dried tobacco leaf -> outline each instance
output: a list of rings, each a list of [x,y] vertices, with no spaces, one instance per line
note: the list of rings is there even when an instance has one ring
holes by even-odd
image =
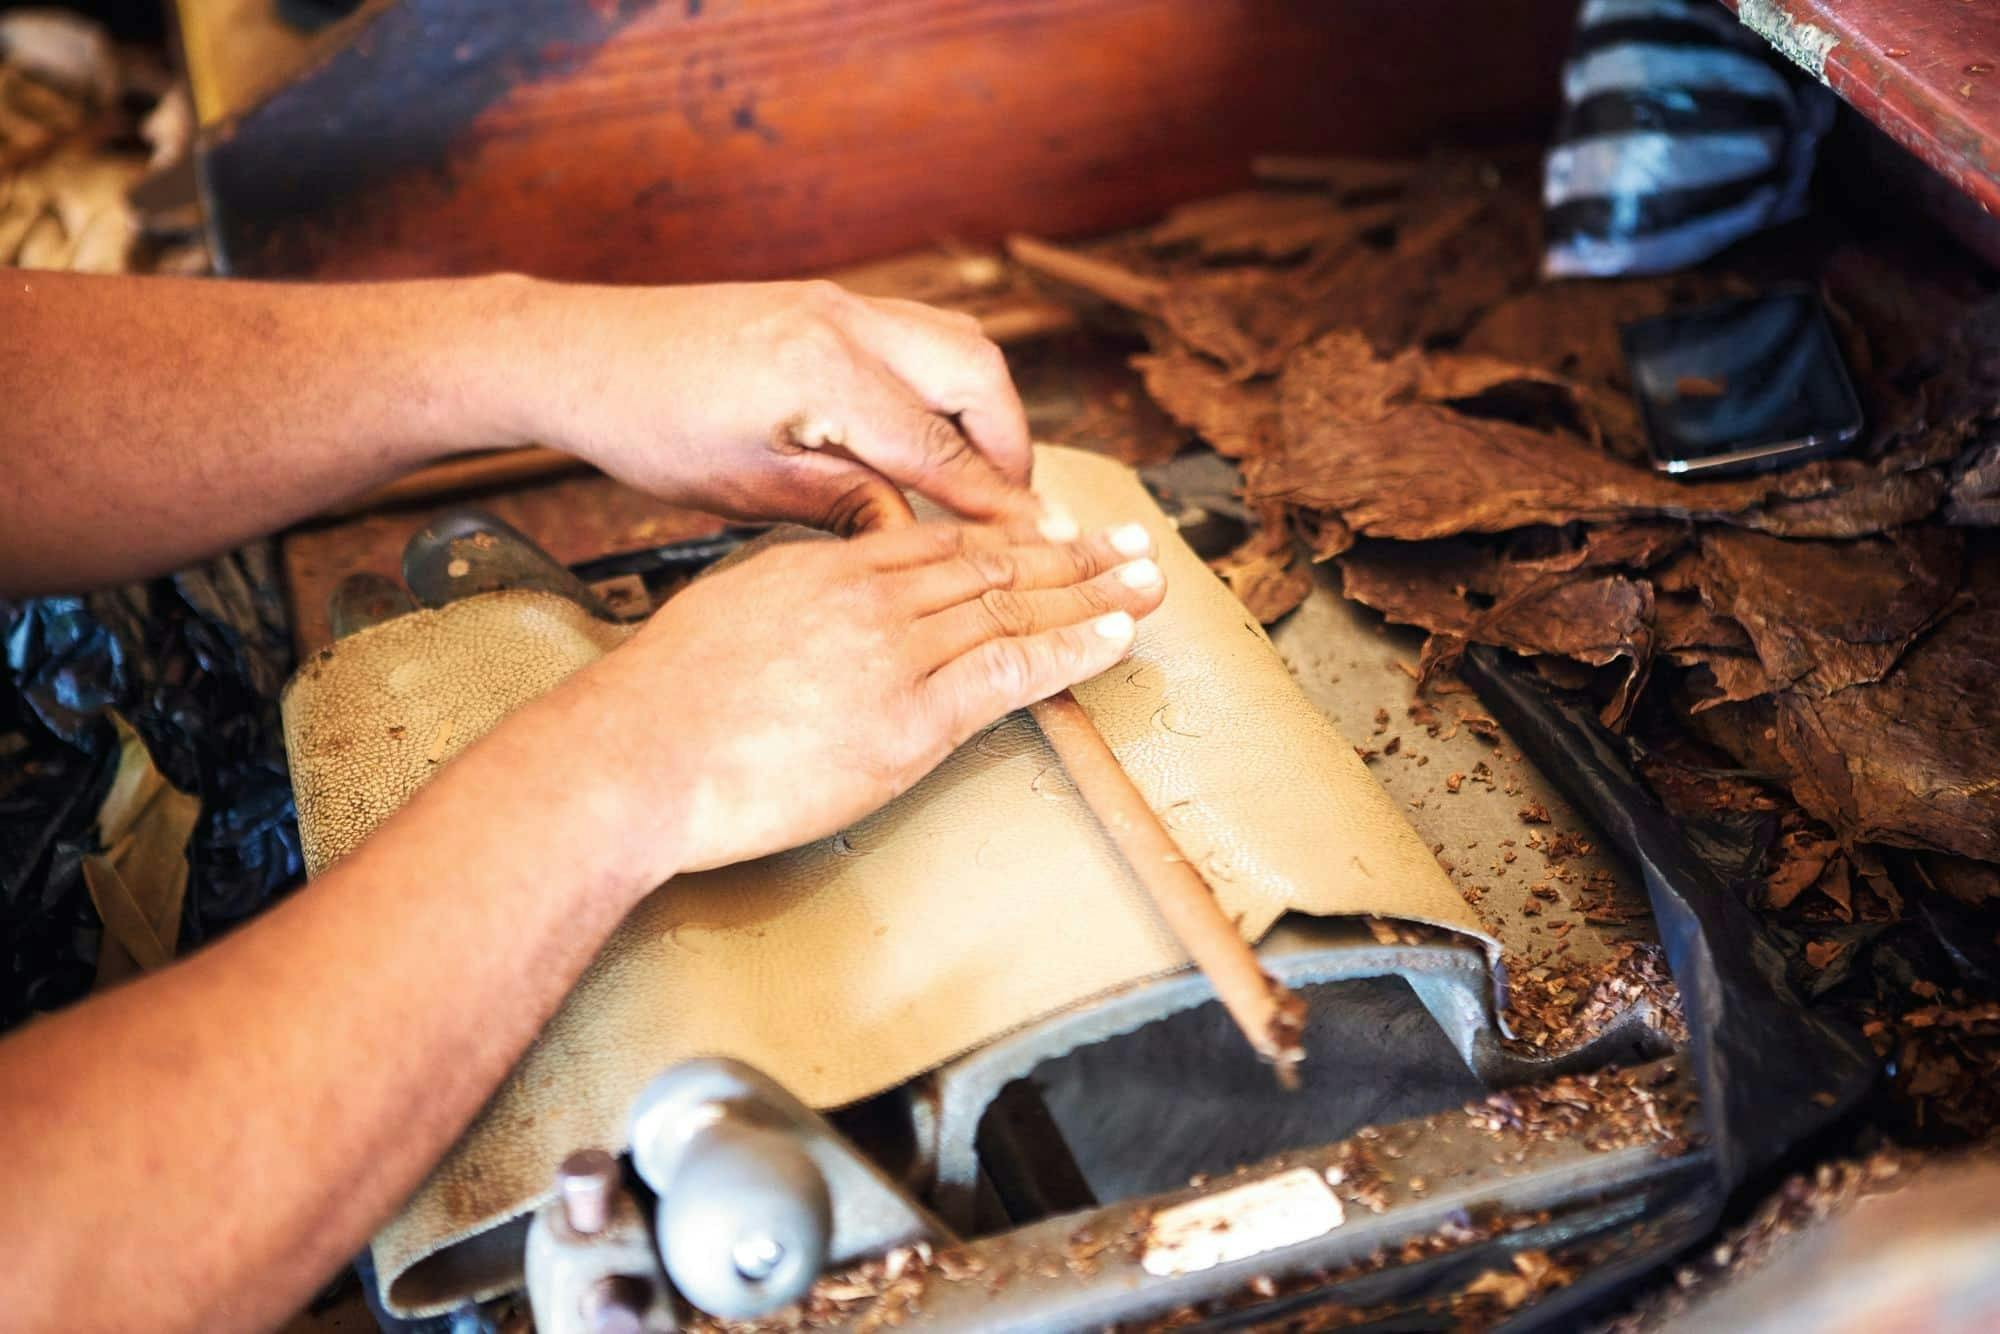
[[[1304,544],[1312,559],[1317,562],[1325,561],[1352,548],[1356,539],[1353,532],[1337,515],[1320,511],[1302,510],[1293,512],[1291,525]]]
[[[1644,462],[1645,441],[1618,337],[1619,326],[1719,295],[1720,282],[1669,278],[1644,278],[1624,280],[1554,282],[1530,288],[1487,310],[1466,334],[1459,350],[1519,364],[1540,366],[1587,389],[1609,452],[1629,461]]]
[[[1364,232],[1396,221],[1403,209],[1391,201],[1350,208],[1327,193],[1272,190],[1252,190],[1196,201],[1177,207],[1145,234],[1144,243],[1158,252],[1191,247],[1208,261],[1235,259],[1282,260],[1299,256],[1309,250],[1350,242]]]
[[[1752,642],[1765,674],[1776,684],[1824,694],[1885,677],[1913,641],[1956,604],[1963,579],[1963,544],[1955,533],[1933,526],[1906,528],[1886,537],[1839,542],[1785,540],[1755,533],[1715,528],[1701,534],[1699,574],[1704,602],[1740,625]]]
[[[1410,351],[1379,359],[1360,335],[1342,330],[1320,339],[1294,356],[1280,380],[1280,447],[1251,461],[1245,476],[1251,498],[1334,512],[1359,535],[1421,540],[1547,524],[1657,516],[1722,518],[1755,524],[1754,510],[1776,497],[1824,495],[1830,485],[1824,465],[1810,464],[1782,475],[1685,484],[1610,457],[1597,446],[1597,424],[1570,384],[1549,372],[1483,357]]]
[[[1838,856],[1840,847],[1836,839],[1818,836],[1802,829],[1790,831],[1780,842],[1775,854],[1780,858],[1778,866],[1765,880],[1765,905],[1776,910],[1787,908],[1820,878],[1831,860]]]
[[[1907,650],[1894,669],[1879,681],[1851,686],[1822,697],[1797,689],[1775,695],[1775,743],[1791,771],[1794,795],[1809,813],[1834,827],[1844,839],[1945,852],[1987,861],[2000,860],[2000,701],[2000,606],[1983,605],[1954,612]]]
[[[1780,536],[1799,538],[1854,538],[1882,532],[1926,518],[1936,512],[1950,491],[1950,479],[1944,467],[1926,465],[1919,453],[1906,450],[1873,465],[1845,458],[1822,463],[1826,489],[1821,495],[1773,497],[1761,511],[1744,519],[1748,526]]]
[[[2000,898],[2000,866],[1950,856],[1926,855],[1921,860],[1922,871],[1930,885],[1965,903],[1975,906]]]
[[[1413,624],[1450,639],[1494,644],[1525,654],[1551,654],[1601,666],[1626,658],[1628,673],[1606,712],[1607,724],[1621,725],[1645,679],[1653,650],[1653,596],[1650,584],[1607,569],[1624,563],[1642,565],[1684,536],[1667,525],[1636,525],[1599,531],[1575,551],[1535,560],[1507,560],[1490,549],[1459,540],[1411,548],[1380,542],[1365,543],[1341,559],[1344,593],[1398,621]],[[1428,656],[1433,667],[1448,665],[1453,654],[1439,651]]]
[[[1243,458],[1265,451],[1276,438],[1278,423],[1276,388],[1268,381],[1243,382],[1227,374],[1208,359],[1177,347],[1157,353],[1132,357],[1131,363],[1142,375],[1148,395],[1177,422],[1195,432],[1218,453],[1229,458]]]
[[[1297,607],[1310,593],[1314,579],[1284,522],[1282,512],[1274,508],[1260,516],[1259,526],[1241,546],[1209,563],[1260,624],[1270,625]]]
[[[1419,539],[1548,523],[1653,515],[1713,520],[1795,537],[1862,535],[1899,526],[1932,512],[1947,487],[1942,471],[1921,466],[1936,446],[1913,446],[1880,461],[1825,460],[1761,478],[1681,482],[1608,456],[1596,443],[1605,439],[1605,396],[1589,396],[1551,373],[1481,357],[1407,352],[1387,361],[1371,357],[1352,335],[1332,334],[1295,356],[1280,382],[1281,444],[1249,473],[1253,492],[1305,507],[1332,509],[1360,534]]]
[[[1832,861],[1816,885],[1820,894],[1833,903],[1841,920],[1848,922],[1854,921],[1853,895],[1853,870],[1848,858],[1840,857]]]
[[[1298,315],[1274,350],[1287,354],[1335,327],[1358,330],[1377,348],[1387,350],[1459,338],[1490,306],[1535,283],[1538,250],[1539,204],[1528,175],[1515,174],[1495,183],[1479,164],[1460,163],[1443,171],[1408,200],[1385,248],[1357,244],[1329,251],[1297,275]]]
[[[1238,380],[1275,375],[1297,349],[1333,328],[1354,328],[1381,348],[1460,335],[1487,307],[1534,281],[1538,206],[1527,172],[1497,180],[1489,164],[1464,160],[1440,164],[1395,198],[1344,204],[1319,195],[1298,196],[1268,192],[1226,197],[1187,207],[1136,240],[1079,252],[1020,237],[1008,244],[1013,258],[1030,268],[1160,322],[1179,346],[1209,356]],[[1160,255],[1192,247],[1212,258],[1310,252],[1304,264],[1178,265],[1161,262]]]
[[[1958,526],[2000,526],[2000,438],[1972,446],[1950,483],[1944,510],[1945,521]]]
[[[1737,622],[1707,606],[1697,594],[1667,591],[1661,580],[1655,576],[1656,610],[1655,627],[1659,648],[1688,662],[1723,653],[1748,656],[1754,661],[1754,647],[1748,635]]]
[[[1216,360],[1237,380],[1276,373],[1301,337],[1294,332],[1304,315],[1302,294],[1288,273],[1257,268],[1220,270],[1172,280],[1156,307],[1158,317],[1181,343]]]

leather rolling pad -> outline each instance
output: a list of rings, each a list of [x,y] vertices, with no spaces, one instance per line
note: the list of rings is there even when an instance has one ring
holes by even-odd
[[[374,1244],[390,1304],[415,1314],[507,1285],[508,1248],[489,1234],[539,1206],[563,1155],[580,1146],[623,1147],[626,1112],[643,1085],[667,1066],[694,1055],[732,1055],[763,1069],[815,1107],[837,1107],[894,1086],[1010,1030],[1186,962],[1026,714],[1015,714],[976,737],[898,801],[835,838],[748,864],[673,880],[635,910],[474,1124]],[[1283,913],[1383,915],[1431,923],[1483,938],[1477,918],[1354,751],[1300,691],[1260,628],[1184,543],[1129,469],[1091,454],[1041,446],[1036,486],[1091,528],[1138,519],[1152,529],[1171,590],[1164,606],[1144,623],[1132,659],[1075,692],[1152,805],[1253,941]],[[308,865],[316,874],[356,845],[458,748],[624,636],[553,595],[506,591],[412,614],[343,639],[294,677],[283,704]]]

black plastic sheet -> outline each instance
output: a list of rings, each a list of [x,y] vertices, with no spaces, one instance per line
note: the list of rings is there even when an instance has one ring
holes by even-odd
[[[1601,727],[1594,702],[1552,687],[1523,662],[1486,647],[1472,648],[1460,672],[1532,762],[1553,779],[1641,875],[1689,1027],[1688,1055],[1701,1095],[1703,1131],[1715,1165],[1715,1180],[1664,1218],[1653,1253],[1592,1273],[1509,1322],[1507,1329],[1564,1327],[1581,1312],[1601,1304],[1712,1231],[1736,1190],[1756,1182],[1862,1102],[1881,1072],[1875,1054],[1852,1027],[1809,1009],[1788,978],[1786,957],[1767,936],[1742,887],[1771,831],[1754,820],[1683,823],[1668,815],[1630,768],[1621,742]]]
[[[7,680],[0,693],[0,734],[13,749],[0,767],[0,1029],[81,998],[94,980],[99,925],[78,868],[82,856],[95,849],[94,818],[115,764],[117,741],[106,713],[114,710],[131,722],[169,782],[201,798],[201,817],[188,847],[190,878],[178,947],[185,952],[253,913],[300,879],[302,860],[275,698],[291,666],[287,624],[269,546],[258,545],[148,583],[96,594],[0,602],[0,645],[4,645]]]
[[[1728,841],[1691,842],[1630,770],[1619,742],[1600,726],[1590,703],[1571,698],[1492,650],[1474,649],[1467,654],[1464,676],[1538,768],[1552,777],[1642,875],[1671,971],[1681,991],[1690,1031],[1690,1055],[1701,1090],[1705,1128],[1725,1187],[1731,1189],[1773,1164],[1859,1099],[1878,1072],[1874,1054],[1851,1028],[1808,1010],[1790,986],[1785,956],[1774,946],[1740,890],[1728,883],[1740,862],[1711,865],[1693,854],[1696,846],[1735,852]]]

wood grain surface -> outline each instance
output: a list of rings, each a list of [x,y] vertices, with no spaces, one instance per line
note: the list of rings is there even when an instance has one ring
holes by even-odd
[[[649,281],[787,276],[923,247],[945,239],[984,244],[1016,230],[1060,237],[1143,221],[1173,202],[1243,184],[1255,152],[1407,153],[1443,141],[1495,141],[1534,131],[1551,109],[1573,6],[1565,0],[1489,5],[1457,0],[749,0],[519,0],[502,23],[475,0],[375,0],[341,46],[275,94],[207,135],[202,163],[218,242],[232,272],[266,275],[389,276],[513,269],[578,280]]]
[[[1723,0],[1730,8],[1910,152],[1931,166],[1989,214],[2000,211],[2000,5],[1986,0]]]

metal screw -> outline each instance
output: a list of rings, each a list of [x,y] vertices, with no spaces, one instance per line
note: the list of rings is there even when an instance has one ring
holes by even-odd
[[[732,1259],[740,1275],[749,1281],[756,1282],[768,1278],[785,1259],[785,1249],[778,1241],[767,1234],[758,1233],[739,1240],[732,1251]]]
[[[597,1280],[585,1294],[582,1304],[586,1328],[593,1334],[644,1334],[645,1310],[652,1300],[651,1286],[646,1280],[630,1275],[610,1275]]]
[[[572,1231],[580,1235],[592,1235],[602,1231],[608,1222],[619,1181],[617,1161],[611,1154],[601,1149],[584,1149],[572,1153],[564,1159],[558,1170],[557,1183],[564,1219]]]

